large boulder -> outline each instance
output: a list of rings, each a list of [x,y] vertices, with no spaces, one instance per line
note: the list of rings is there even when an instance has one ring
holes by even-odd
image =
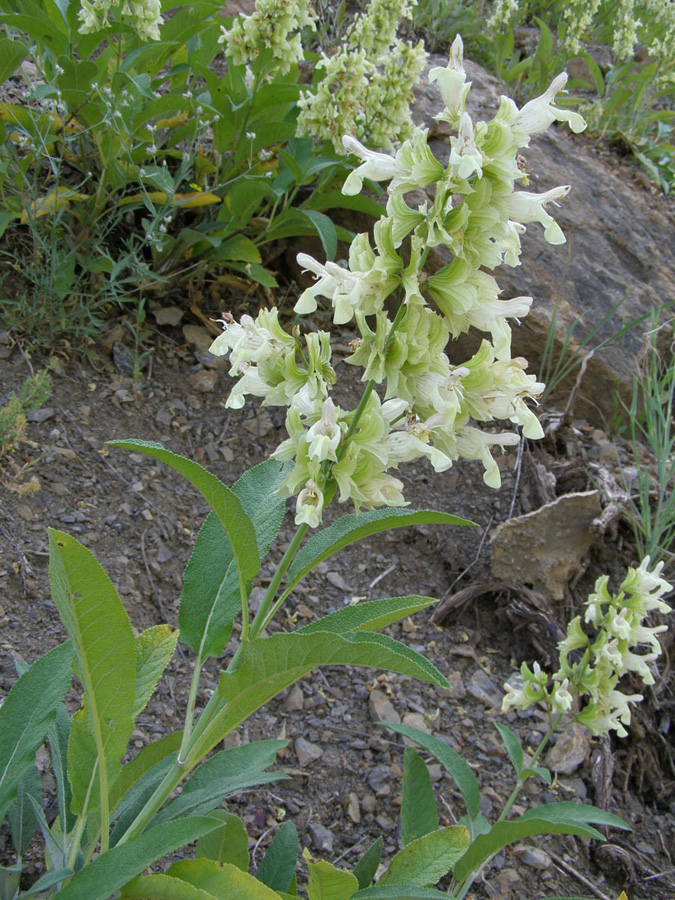
[[[616,332],[625,324],[664,304],[675,301],[675,246],[673,209],[656,190],[634,176],[631,167],[621,165],[585,134],[574,136],[564,124],[534,137],[524,154],[532,191],[544,191],[558,185],[571,184],[573,190],[554,214],[568,239],[566,245],[552,246],[545,242],[541,226],[532,222],[523,238],[522,265],[516,268],[501,267],[496,274],[505,296],[530,295],[534,298],[531,314],[514,331],[514,355],[523,355],[530,361],[530,370],[536,372],[556,304],[556,353],[560,354],[569,326],[578,318],[573,339],[580,341],[622,300],[620,308],[585,350]],[[576,413],[599,425],[606,422],[614,404],[614,386],[629,397],[644,332],[650,328],[647,320],[589,360],[577,399]],[[431,129],[430,145],[440,161],[447,160],[449,127],[432,119],[442,105],[437,85],[424,81],[416,91],[414,121]],[[499,81],[477,65],[465,61],[467,76],[473,83],[467,108],[474,120],[492,118],[504,90]],[[429,260],[436,265],[444,265],[451,258],[442,247]],[[433,55],[429,66],[446,65],[446,57]],[[574,382],[574,376],[566,384],[567,393]],[[469,340],[461,350],[471,351]]]

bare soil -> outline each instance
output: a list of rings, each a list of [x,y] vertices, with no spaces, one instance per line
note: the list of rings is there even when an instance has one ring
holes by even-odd
[[[176,626],[182,572],[207,509],[203,500],[178,476],[148,458],[107,448],[106,440],[135,437],[155,441],[199,461],[227,483],[266,457],[285,436],[281,411],[249,405],[236,412],[222,406],[231,382],[224,368],[207,369],[197,359],[205,359],[178,328],[163,327],[146,336],[147,364],[135,383],[123,348],[92,362],[61,361],[54,374],[52,398],[28,425],[27,440],[1,461],[0,572],[0,680],[3,693],[15,682],[14,657],[31,662],[65,637],[47,582],[47,526],[73,534],[94,552],[112,578],[137,630],[167,621]],[[291,817],[314,856],[352,866],[374,838],[384,835],[385,859],[396,851],[404,747],[395,734],[375,725],[384,694],[400,717],[445,739],[469,761],[482,783],[486,815],[495,817],[512,787],[512,771],[495,729],[502,686],[520,661],[554,653],[555,634],[581,604],[599,573],[618,575],[637,559],[629,531],[620,522],[594,548],[561,602],[536,610],[512,592],[492,589],[463,605],[439,628],[425,612],[388,630],[430,658],[451,681],[450,692],[371,669],[329,668],[313,673],[253,717],[236,736],[237,741],[284,737],[290,744],[279,754],[278,769],[292,777],[268,788],[235,795],[228,806],[247,822],[256,864],[281,823]],[[626,740],[585,741],[582,762],[547,789],[531,783],[520,801],[521,808],[558,798],[596,802],[624,817],[633,833],[611,833],[605,846],[572,837],[530,840],[499,854],[474,889],[475,898],[605,897],[614,900],[623,888],[631,898],[675,898],[675,805],[673,676],[667,663]],[[323,564],[292,595],[277,627],[287,630],[358,599],[418,593],[441,598],[492,580],[488,534],[497,524],[538,504],[537,470],[526,451],[518,473],[515,454],[502,459],[503,487],[496,493],[483,485],[481,464],[460,464],[440,476],[424,465],[408,465],[400,471],[413,507],[446,510],[476,521],[478,528],[413,527],[365,541]],[[181,726],[191,667],[190,651],[181,647],[139,723],[129,752]],[[558,469],[559,490],[583,490],[591,485],[585,463],[598,455],[598,431],[577,423],[540,453],[539,460]],[[0,403],[23,383],[31,370],[22,349],[7,345],[0,363]],[[442,822],[451,824],[463,815],[461,799],[448,777],[430,760]],[[505,717],[528,748],[536,744],[546,723],[534,712]],[[291,514],[259,580],[264,586],[293,531]],[[204,675],[203,700],[216,685],[219,669],[232,652],[229,647]],[[337,370],[353,403],[360,389],[354,371],[341,363]],[[0,831],[0,863],[9,864],[12,849],[6,831]],[[304,759],[301,737],[310,742],[316,759]],[[614,781],[603,780],[602,769],[613,762]],[[350,333],[336,335],[337,346],[348,344]]]

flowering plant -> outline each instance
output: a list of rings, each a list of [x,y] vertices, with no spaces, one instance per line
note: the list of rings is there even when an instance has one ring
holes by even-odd
[[[225,323],[212,352],[230,355],[231,372],[240,377],[227,402],[237,408],[248,394],[287,408],[288,437],[267,461],[245,473],[231,489],[196,463],[153,443],[129,440],[110,443],[163,462],[186,478],[211,506],[184,573],[179,615],[180,637],[195,655],[183,729],[159,739],[122,764],[137,718],[148,702],[176,646],[179,632],[164,624],[136,634],[114,586],[88,549],[63,532],[50,531],[50,583],[69,639],[29,667],[20,666],[20,676],[0,709],[0,814],[9,813],[17,864],[0,871],[1,900],[18,898],[23,855],[36,827],[41,830],[48,850],[47,871],[25,895],[68,900],[105,900],[118,892],[125,898],[285,900],[296,895],[297,835],[290,824],[254,877],[248,874],[247,835],[238,819],[216,808],[231,792],[285,777],[267,771],[284,741],[262,741],[209,754],[254,711],[319,665],[342,664],[382,667],[447,688],[447,680],[423,655],[376,631],[429,606],[433,599],[416,595],[380,599],[347,607],[290,632],[265,633],[300,579],[331,555],[361,538],[408,524],[471,525],[447,512],[404,510],[403,484],[389,472],[408,460],[424,457],[441,473],[461,457],[482,460],[487,484],[499,485],[499,469],[490,448],[518,442],[517,434],[480,431],[472,422],[510,421],[535,439],[542,431],[528,403],[544,389],[510,353],[510,317],[526,315],[532,298],[501,301],[495,279],[483,269],[520,261],[520,235],[528,222],[539,222],[552,244],[565,238],[544,206],[568,193],[567,185],[539,195],[514,189],[523,176],[516,154],[557,118],[579,130],[584,122],[552,105],[565,79],[521,110],[505,97],[493,121],[473,123],[466,110],[467,85],[458,38],[447,67],[431,70],[445,103],[440,115],[456,127],[446,167],[434,157],[420,129],[392,156],[371,151],[349,135],[344,146],[363,160],[344,187],[347,194],[360,190],[364,179],[390,180],[387,213],[375,226],[374,245],[365,233],[352,242],[348,267],[301,256],[301,263],[317,277],[297,301],[298,313],[314,312],[320,296],[331,301],[335,323],[355,322],[359,331],[349,363],[363,367],[365,388],[356,409],[343,409],[330,395],[335,378],[328,332],[285,332],[275,308]],[[441,829],[435,812],[415,810],[433,803],[428,773],[414,750],[407,751],[408,791],[403,808],[402,849],[375,886],[382,841],[370,848],[352,873],[310,860],[309,900],[330,896],[337,900],[430,900],[449,896],[430,887],[451,871],[453,900],[461,900],[493,853],[522,836],[552,832],[603,838],[592,824],[623,826],[617,817],[585,805],[549,804],[506,823],[510,804],[493,827],[480,813],[479,785],[469,766],[438,739],[394,726],[438,757],[458,784],[468,812],[456,827]],[[574,662],[564,662],[564,678],[550,695],[560,709],[566,706],[569,684],[584,683],[598,706],[597,728],[605,728],[617,708],[614,677],[620,668],[642,672],[653,656],[631,657],[633,643],[654,642],[657,630],[643,627],[642,616],[665,589],[657,573],[649,577],[645,564],[623,584],[628,599],[607,600],[601,584],[589,620],[613,638],[586,646],[597,680],[586,666],[577,678]],[[281,528],[288,496],[296,496],[296,529],[254,614],[249,610],[252,587]],[[57,786],[58,814],[50,823],[35,795],[35,750],[48,742]],[[471,359],[457,366],[444,351],[448,340],[474,326],[488,336]],[[178,861],[166,874],[140,874],[156,860],[197,839],[198,859]],[[519,781],[544,771],[527,764],[515,737],[504,725],[500,729]],[[224,658],[218,686],[199,710],[200,680],[206,660]],[[321,528],[324,508],[335,496],[365,511]],[[82,687],[82,706],[71,718],[61,704],[75,672]],[[424,271],[432,247],[449,247],[453,259],[433,273]],[[411,208],[405,194],[432,185],[435,197]],[[240,639],[231,657],[225,654],[238,618]],[[577,623],[571,623],[572,640],[581,640]],[[609,714],[599,704],[608,689]]]

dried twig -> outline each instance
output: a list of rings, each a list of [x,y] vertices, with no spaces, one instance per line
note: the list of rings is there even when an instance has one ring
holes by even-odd
[[[558,868],[564,871],[565,873],[574,877],[597,897],[601,900],[613,900],[602,892],[589,880],[584,876],[575,868],[569,864],[561,857],[547,848],[547,853]]]

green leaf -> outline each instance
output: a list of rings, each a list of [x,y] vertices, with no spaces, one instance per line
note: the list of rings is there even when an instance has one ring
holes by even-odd
[[[358,882],[356,877],[346,869],[339,869],[324,861],[308,863],[309,874],[307,889],[308,900],[347,900],[358,891]]]
[[[321,241],[326,258],[331,261],[335,259],[337,248],[337,235],[335,226],[330,218],[323,213],[313,209],[302,209],[301,211],[310,221],[313,225]]]
[[[207,813],[221,802],[228,794],[254,786],[288,778],[285,774],[277,772],[265,772],[267,768],[275,762],[277,752],[287,745],[287,741],[266,740],[254,742],[221,751],[200,765],[183,784],[181,794],[156,815],[154,824],[183,816]]]
[[[30,668],[12,687],[0,709],[0,822],[17,796],[19,784],[24,773],[34,764],[36,752],[56,718],[58,708],[71,682],[71,664],[73,656],[73,645],[68,642],[56,647],[37,660]]]
[[[248,835],[243,822],[239,817],[223,809],[214,809],[208,816],[221,820],[221,825],[198,841],[195,853],[195,858],[205,858],[213,860],[219,863],[228,863],[237,867],[243,871],[248,871],[250,861],[248,849]]]
[[[517,820],[497,822],[488,833],[475,837],[470,847],[454,868],[455,879],[462,883],[471,873],[479,870],[484,863],[505,846],[531,836],[542,834],[573,834],[605,841],[604,835],[586,823],[579,817],[576,821],[570,816],[561,815],[558,819],[553,815],[547,818],[536,815],[547,807],[543,806],[530,810]],[[611,817],[612,821],[620,821],[622,829],[628,827],[617,817],[604,812],[603,820],[597,824],[606,824],[604,816]],[[565,804],[548,804],[548,806],[561,806]],[[583,804],[569,804],[579,806]],[[593,807],[584,807],[588,810]]]
[[[173,753],[178,751],[182,738],[182,731],[177,731],[161,738],[143,747],[134,759],[124,765],[109,792],[111,809],[114,813],[122,799],[135,784],[160,761],[164,760]]]
[[[446,743],[411,726],[386,723],[388,728],[407,737],[434,755],[452,777],[460,791],[466,804],[467,810],[470,820],[474,820],[479,814],[480,794],[478,783],[469,765],[450,747]]]
[[[110,836],[110,847],[115,846],[133,823],[138,815],[145,806],[164,779],[167,773],[175,761],[178,753],[175,752],[159,760],[140,777],[135,781],[116,806],[112,817],[117,820]]]
[[[456,826],[449,828],[445,828],[426,834],[408,844],[394,856],[388,868],[379,881],[380,885],[424,886],[434,884],[447,874],[464,854],[469,846],[470,838],[468,830],[462,826]]]
[[[317,191],[306,202],[304,207],[320,211],[336,208],[349,209],[363,212],[378,219],[385,214],[385,209],[373,199],[362,195],[347,196],[340,191],[331,191],[323,192]]]
[[[295,632],[305,634],[320,631],[342,634],[357,632],[373,632],[378,631],[437,602],[437,599],[413,595],[404,597],[384,598],[346,607],[328,615],[300,628]]]
[[[252,263],[241,264],[230,262],[227,267],[230,270],[239,272],[250,280],[268,287],[277,287],[278,283],[272,274],[260,265]]]
[[[287,821],[281,827],[270,844],[256,872],[256,877],[273,890],[287,892],[294,878],[299,850],[298,833],[296,827],[292,821]]]
[[[7,814],[12,837],[12,842],[19,858],[25,854],[38,827],[38,819],[29,798],[30,796],[39,806],[42,796],[42,784],[38,768],[34,765],[26,769],[19,782],[18,787],[17,798]]]
[[[527,821],[534,818],[552,822],[578,824],[594,824],[617,828],[628,831],[632,830],[630,826],[617,816],[609,812],[590,805],[572,801],[564,801],[545,804],[527,811],[521,815],[517,821]]]
[[[107,442],[112,446],[146,454],[165,463],[185,477],[203,496],[216,514],[226,533],[234,554],[235,564],[240,574],[240,579],[244,582],[253,578],[259,571],[260,561],[254,527],[237,496],[213,475],[197,463],[165,449],[160,443],[135,440]]]
[[[28,47],[24,42],[4,37],[0,39],[0,84],[4,83],[16,70],[28,55]]]
[[[268,637],[258,638],[242,645],[236,670],[221,673],[218,690],[202,715],[209,715],[213,706],[221,706],[209,719],[190,753],[193,759],[200,758],[243,720],[282,690],[320,665],[359,665],[381,668],[408,675],[445,687],[447,682],[443,675],[422,656],[399,642],[383,635],[362,633],[345,635],[322,632],[308,634],[294,633],[279,633]]]
[[[99,856],[91,863],[83,867],[57,895],[58,900],[106,900],[131,879],[159,859],[198,839],[218,826],[218,821],[207,817],[192,817],[155,826],[122,846],[118,846]]]
[[[407,747],[404,752],[404,758],[401,811],[400,817],[401,829],[401,841],[404,847],[426,834],[438,831],[439,823],[434,795],[428,770],[426,765],[415,749]]]
[[[62,703],[57,709],[56,720],[47,734],[52,769],[56,782],[56,793],[62,834],[67,834],[74,825],[75,818],[70,810],[71,796],[70,784],[67,774],[67,757],[70,726],[70,716]]]
[[[540,777],[547,785],[551,785],[552,781],[551,772],[545,767],[537,766],[532,768],[524,768],[521,773],[521,778],[525,779],[526,778],[536,776]]]
[[[137,877],[123,887],[120,896],[124,898],[134,898],[134,900],[221,900],[210,893],[194,886],[187,881],[168,875],[159,874]]]
[[[449,900],[446,892],[420,886],[400,885],[383,885],[379,884],[354,893],[351,900]]]
[[[79,715],[73,716],[70,738],[68,771],[73,795],[72,810],[77,813],[83,810],[95,765],[108,767],[115,772],[133,729],[132,716],[136,670],[136,649],[131,623],[112,583],[104,570],[89,550],[69,535],[49,529],[50,556],[49,575],[54,600],[74,646],[77,660],[77,674],[84,688],[85,702]],[[71,746],[77,762],[71,766]],[[92,744],[86,738],[87,731],[91,734]]]
[[[261,257],[258,249],[251,239],[241,234],[236,234],[223,240],[223,243],[216,249],[211,251],[209,255],[211,259],[223,261],[240,261],[250,263],[261,263]]]
[[[387,508],[354,515],[345,515],[330,526],[315,533],[301,548],[289,568],[288,577],[289,588],[296,584],[319,563],[345,547],[365,537],[395,528],[423,524],[474,525],[475,523],[441,512],[426,510],[417,511],[400,508]]]
[[[524,754],[519,739],[509,727],[502,723],[494,723],[501,737],[515,771],[517,777],[520,778],[523,766]]]
[[[357,878],[360,890],[367,888],[372,882],[375,876],[381,860],[384,841],[381,834],[371,845],[358,861],[353,870],[353,874]]]
[[[0,897],[4,900],[13,900],[18,894],[22,872],[23,872],[23,865],[17,863],[10,867],[0,867]]]
[[[229,638],[234,620],[240,608],[239,584],[232,564],[233,556],[230,542],[215,513],[211,513],[202,526],[183,577],[183,590],[180,601],[179,623],[183,642],[190,646],[201,660],[207,656],[219,656]],[[254,529],[260,557],[266,556],[272,543],[277,536],[284,517],[285,500],[274,494],[282,478],[282,465],[276,461],[269,460],[244,473],[231,489],[249,515]]]
[[[174,864],[169,871],[168,876],[178,878],[218,898],[232,898],[232,900],[276,900],[277,894],[251,875],[230,864],[220,864],[212,860],[204,859],[193,860],[185,859]]]
[[[159,680],[174,653],[179,635],[178,631],[167,624],[161,624],[147,629],[136,637],[136,680],[135,697],[132,715],[134,721],[147,704],[155,691]]]

